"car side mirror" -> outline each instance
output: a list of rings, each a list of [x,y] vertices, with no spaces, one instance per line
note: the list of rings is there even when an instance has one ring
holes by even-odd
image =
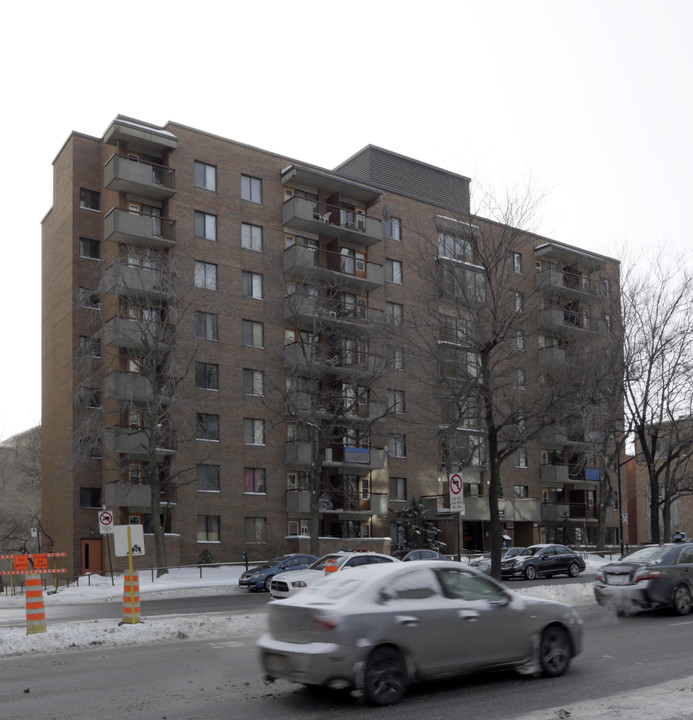
[[[387,588],[380,589],[379,598],[380,602],[384,604],[394,599],[393,593]]]

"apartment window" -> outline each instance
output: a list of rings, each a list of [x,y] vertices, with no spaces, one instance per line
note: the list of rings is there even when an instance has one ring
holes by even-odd
[[[387,399],[388,411],[400,414],[405,413],[405,392],[401,390],[389,389],[387,391]]]
[[[523,294],[514,290],[510,290],[510,304],[511,310],[518,312],[522,312],[523,310],[524,301]]]
[[[201,311],[195,311],[195,326],[196,338],[217,341],[218,341],[218,315]]]
[[[513,349],[519,352],[523,352],[525,349],[525,341],[524,332],[521,330],[515,330],[512,336],[512,345]]]
[[[258,299],[263,299],[263,278],[262,274],[246,271],[242,271],[242,293],[244,297],[250,297]]]
[[[208,441],[219,441],[219,416],[216,414],[202,413],[196,413],[196,439]]]
[[[100,241],[82,237],[79,238],[80,253],[80,257],[91,259],[100,260]]]
[[[246,223],[242,223],[242,247],[248,249],[260,252],[263,250],[263,227]]]
[[[601,293],[604,298],[609,298],[611,294],[611,284],[609,278],[601,277],[600,282]]]
[[[265,468],[244,467],[244,492],[247,494],[266,494],[265,475]]]
[[[389,482],[389,499],[393,501],[407,501],[407,480],[403,477],[390,477]]]
[[[217,291],[217,265],[211,263],[199,261],[195,261],[195,287],[204,289]]]
[[[388,448],[390,456],[395,457],[406,457],[406,435],[402,434],[392,434],[389,438]]]
[[[404,352],[403,348],[395,346],[388,346],[386,352],[386,357],[387,367],[389,370],[400,371],[404,371]]]
[[[389,220],[386,220],[384,224],[385,234],[385,238],[392,239],[397,241],[401,241],[401,219],[393,217]]]
[[[197,542],[220,542],[220,517],[211,515],[197,515]]]
[[[100,341],[98,338],[91,336],[80,336],[79,343],[79,352],[81,357],[88,357],[101,358],[101,348]]]
[[[401,328],[403,324],[403,305],[398,303],[388,302],[386,304],[386,323],[397,328]]]
[[[481,484],[477,483],[463,482],[463,497],[481,497]]]
[[[194,216],[194,223],[195,237],[206,239],[212,241],[217,241],[217,217],[214,215],[199,211],[195,211]]]
[[[212,191],[216,191],[216,167],[199,161],[194,161],[194,186],[200,188]]]
[[[100,459],[102,455],[100,437],[95,435],[88,435],[79,439],[79,457],[87,459]]]
[[[249,445],[265,445],[265,421],[261,419],[249,418],[244,418],[243,422],[244,444]]]
[[[310,473],[307,471],[300,471],[298,472],[293,472],[287,473],[287,490],[293,491],[298,490],[305,490],[309,488],[310,484]]]
[[[84,309],[99,310],[101,309],[101,297],[99,292],[91,288],[81,287],[79,291],[79,306]]]
[[[219,389],[218,377],[219,369],[218,364],[203,362],[195,362],[195,386],[200,389],[217,390]]]
[[[511,272],[518,274],[522,274],[522,256],[520,253],[511,251],[509,254],[509,260]]]
[[[262,203],[262,181],[261,179],[245,175],[241,175],[241,193],[242,199],[257,203]]]
[[[470,239],[439,231],[438,234],[438,256],[461,260],[470,263],[474,263],[474,244]]]
[[[220,465],[199,464],[197,467],[197,481],[196,490],[199,492],[220,492]]]
[[[244,520],[244,538],[246,542],[253,543],[264,543],[266,535],[266,519],[262,517],[246,517]]]
[[[98,388],[82,386],[79,390],[79,403],[81,407],[86,408],[98,409],[101,408],[101,393]]]
[[[80,487],[80,507],[83,508],[93,509],[94,508],[101,509],[102,505],[102,489],[98,488]]]
[[[260,396],[264,396],[264,372],[262,371],[251,369],[243,369],[243,392],[245,395]]]
[[[517,467],[522,468],[528,468],[527,451],[527,447],[520,447],[517,452]]]
[[[529,498],[529,490],[528,486],[524,485],[514,485],[514,496],[517,498]]]
[[[264,345],[264,339],[263,324],[259,322],[247,320],[242,320],[242,341],[244,346],[262,348]]]
[[[518,368],[513,370],[512,376],[513,388],[516,390],[525,390],[525,378],[524,371]]]
[[[604,313],[603,317],[607,330],[611,331],[612,327],[612,323],[611,314],[607,313]]]
[[[100,193],[96,191],[80,188],[80,208],[100,211]]]
[[[401,261],[390,259],[386,259],[385,270],[386,268],[386,280],[393,283],[400,284],[403,282],[402,275],[402,265]]]

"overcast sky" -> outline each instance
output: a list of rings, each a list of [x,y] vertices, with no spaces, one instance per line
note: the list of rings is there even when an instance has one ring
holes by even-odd
[[[40,223],[52,204],[52,162],[72,130],[100,137],[118,113],[157,124],[173,121],[331,169],[369,142],[470,177],[476,185],[496,191],[531,181],[544,198],[535,232],[614,257],[624,243],[640,249],[664,246],[676,254],[689,249],[693,116],[691,87],[693,3],[686,0],[431,0],[425,3],[400,0],[274,2],[120,0],[114,3],[39,0],[35,3],[10,3],[4,10],[5,35],[0,50],[5,109],[0,119],[4,142],[4,172],[0,174],[5,211],[0,285],[4,352],[0,360],[0,439],[40,422]]]

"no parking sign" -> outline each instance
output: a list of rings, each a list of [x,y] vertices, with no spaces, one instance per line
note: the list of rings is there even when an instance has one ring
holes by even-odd
[[[113,515],[110,511],[101,510],[103,511],[99,511],[99,524],[100,534],[114,534]]]

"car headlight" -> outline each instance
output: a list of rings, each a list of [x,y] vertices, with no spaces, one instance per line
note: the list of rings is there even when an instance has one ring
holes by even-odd
[[[296,580],[298,581],[294,581],[291,583],[292,587],[297,588],[303,588],[307,586],[305,581],[303,580]]]

